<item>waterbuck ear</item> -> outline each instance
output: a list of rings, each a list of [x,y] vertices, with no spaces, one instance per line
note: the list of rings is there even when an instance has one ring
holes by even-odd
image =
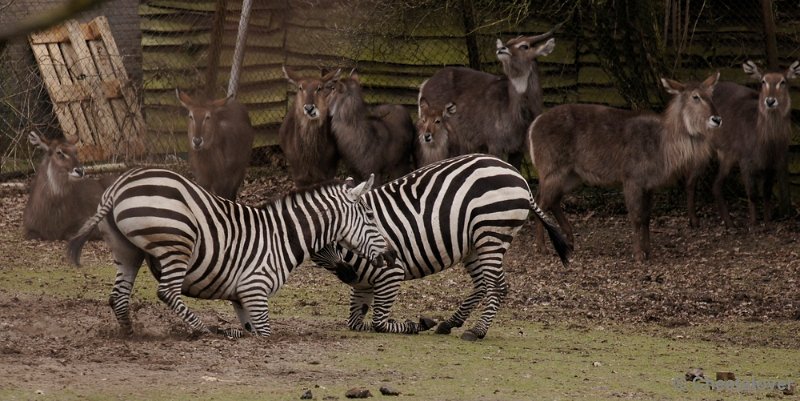
[[[496,41],[496,48],[499,49],[505,47],[505,45],[502,41],[501,39],[497,38]]]
[[[668,93],[675,95],[680,94],[684,89],[685,91],[686,86],[680,82],[665,78],[661,78],[662,84]]]
[[[762,73],[754,62],[750,60],[747,60],[742,66],[744,72],[753,78],[757,80],[760,80],[762,76]]]
[[[212,107],[213,108],[220,108],[225,106],[236,97],[232,94],[228,96],[227,97],[214,100],[210,103]]]
[[[445,107],[445,109],[442,116],[449,117],[455,114],[457,110],[456,104],[453,102],[449,102]]]
[[[176,95],[176,96],[183,107],[189,109],[190,107],[193,103],[193,99],[187,94],[176,87],[175,91]]]
[[[296,73],[288,68],[284,65],[283,64],[282,69],[282,70],[286,79],[292,84],[299,87],[298,82],[300,81],[300,77],[298,77]]]
[[[786,76],[788,79],[792,79],[799,75],[800,75],[800,61],[796,60],[790,66],[787,70],[786,72]]]
[[[704,87],[709,88],[713,90],[718,81],[720,76],[720,72],[718,71],[713,74],[704,80],[701,85]]]
[[[418,106],[419,104],[419,113],[420,115],[423,111],[423,110],[427,111],[427,110],[430,106],[430,105],[426,98],[420,96]]]
[[[337,80],[339,77],[341,72],[341,68],[338,68],[338,69],[325,73],[321,79],[323,82],[327,82],[333,80]]]
[[[555,47],[555,38],[551,38],[543,44],[537,46],[534,51],[534,57],[546,56],[552,53]]]
[[[49,151],[49,141],[33,131],[31,131],[28,136],[29,142],[33,145],[39,147],[45,151]]]

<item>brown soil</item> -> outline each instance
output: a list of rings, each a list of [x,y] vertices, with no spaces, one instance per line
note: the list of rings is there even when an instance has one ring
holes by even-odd
[[[724,230],[715,215],[704,216],[705,228],[690,230],[682,208],[668,208],[675,194],[661,194],[652,226],[653,260],[644,266],[634,263],[630,254],[629,229],[618,193],[601,191],[581,194],[568,199],[569,218],[574,221],[577,247],[571,266],[562,268],[551,251],[543,255],[534,251],[530,226],[522,229],[506,260],[511,290],[503,312],[508,319],[587,327],[599,325],[632,327],[664,336],[677,328],[717,323],[794,321],[800,318],[799,261],[800,226],[794,218],[753,229]],[[0,289],[0,390],[8,383],[22,383],[46,393],[65,389],[98,388],[98,381],[108,380],[107,392],[124,398],[144,383],[162,388],[189,375],[202,376],[208,386],[195,391],[201,397],[204,390],[267,384],[272,376],[304,383],[323,373],[313,365],[318,350],[342,348],[341,320],[292,317],[292,310],[281,311],[282,318],[273,319],[273,336],[267,340],[248,338],[235,341],[213,336],[193,337],[162,304],[133,301],[136,334],[129,338],[119,337],[106,301],[81,297],[54,297]],[[416,281],[405,286],[395,313],[448,315],[470,286],[462,271],[453,268],[444,279]],[[24,241],[19,234],[24,194],[6,193],[0,199],[3,212],[0,230],[17,233],[6,237],[0,251],[4,260],[17,257],[20,247],[60,255],[65,244]],[[279,165],[252,172],[241,195],[244,202],[255,204],[287,191],[292,186]],[[707,334],[733,343],[798,348],[800,343],[798,336],[772,336],[767,333],[738,333],[725,338],[725,328],[718,327]],[[299,268],[292,280],[296,287],[341,285],[313,268]],[[202,312],[209,324],[234,325],[232,312],[218,313],[213,309]],[[92,243],[85,252],[106,255],[102,243]],[[237,377],[238,382],[220,381],[216,376]],[[342,379],[357,373],[337,372]],[[304,392],[298,387],[297,398]]]

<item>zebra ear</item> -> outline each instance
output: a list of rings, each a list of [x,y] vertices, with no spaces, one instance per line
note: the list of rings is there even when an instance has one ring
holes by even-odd
[[[371,174],[368,180],[360,184],[354,188],[348,191],[348,196],[353,202],[357,201],[360,197],[371,189],[374,182],[374,174]]]

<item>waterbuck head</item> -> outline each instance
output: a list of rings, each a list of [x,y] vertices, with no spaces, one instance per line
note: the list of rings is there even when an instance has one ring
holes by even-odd
[[[668,93],[672,94],[673,98],[668,107],[667,115],[672,119],[680,119],[680,121],[670,121],[671,124],[682,124],[686,131],[692,136],[700,136],[706,133],[711,129],[719,127],[722,123],[722,119],[719,115],[712,101],[713,90],[719,78],[719,71],[699,83],[682,83],[671,79],[661,78],[662,83]]]
[[[780,116],[788,115],[791,109],[791,103],[788,80],[796,77],[800,72],[800,61],[796,61],[788,68],[784,70],[773,70],[762,73],[753,61],[749,60],[743,64],[743,70],[753,78],[760,81],[761,85],[759,92],[759,113],[775,113],[780,112]]]
[[[363,90],[360,83],[360,77],[354,68],[347,77],[340,78],[333,81],[328,96],[328,102],[331,115],[336,114],[337,110],[343,107],[350,107],[359,106],[359,103],[363,103]]]
[[[296,117],[304,116],[310,120],[315,120],[326,117],[328,113],[327,96],[330,92],[333,82],[340,73],[340,69],[326,73],[320,78],[306,77],[302,77],[287,67],[282,67],[285,76],[288,81],[297,87],[297,91],[294,103]]]
[[[529,36],[522,36],[511,39],[504,43],[499,39],[497,39],[496,46],[496,54],[498,59],[501,63],[506,76],[510,79],[516,90],[521,93],[527,89],[527,79],[533,69],[537,57],[549,55],[555,49],[555,41],[552,37],[554,33],[563,23],[558,25],[551,30],[541,35]]]
[[[214,100],[194,99],[176,87],[176,95],[183,107],[188,110],[188,137],[191,148],[196,151],[206,150],[213,146],[215,139],[215,135],[221,135],[220,123],[219,115],[223,112],[228,104],[234,98],[231,96]]]
[[[451,131],[448,120],[456,113],[457,108],[455,103],[450,102],[442,109],[430,105],[425,98],[419,98],[419,117],[417,125],[420,143],[434,146],[437,144],[446,144],[448,137],[448,133]]]
[[[340,245],[361,254],[371,260],[374,265],[379,266],[385,264],[390,254],[386,239],[377,228],[374,212],[367,202],[364,195],[371,190],[374,182],[374,174],[371,174],[368,180],[357,185],[356,186],[352,178],[348,178],[344,184],[345,197],[348,201],[345,207],[344,227],[341,236],[338,240]]]
[[[45,151],[46,155],[39,166],[40,171],[39,174],[46,174],[48,184],[54,193],[60,193],[68,181],[82,179],[85,173],[84,168],[79,159],[75,143],[64,138],[58,138],[49,140],[31,130],[28,136],[30,143]]]

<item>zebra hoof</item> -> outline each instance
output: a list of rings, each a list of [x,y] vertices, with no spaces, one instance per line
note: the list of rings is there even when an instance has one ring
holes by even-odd
[[[473,329],[469,329],[463,332],[461,338],[462,339],[468,341],[476,341],[483,338],[483,336],[479,335],[472,330]]]
[[[436,322],[432,319],[425,317],[420,317],[418,325],[419,327],[419,331],[426,331],[436,326]]]
[[[437,326],[435,333],[438,334],[444,334],[446,335],[451,333],[452,327],[448,322],[444,321]]]

